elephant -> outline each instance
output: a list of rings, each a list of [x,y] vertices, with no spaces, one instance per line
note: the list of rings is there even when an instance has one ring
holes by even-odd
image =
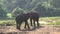
[[[32,13],[29,13],[30,18],[31,26],[33,26],[32,21],[33,19],[34,24],[34,28],[36,26],[35,22],[37,22],[37,26],[39,26],[39,21],[38,23],[39,19],[39,14],[35,12],[30,12]]]
[[[30,29],[28,22],[29,17],[29,13],[27,14],[23,14],[17,15],[15,19],[16,23],[16,28],[20,30],[21,25],[24,21],[25,23],[25,27],[24,27],[25,29],[27,25],[28,29]]]
[[[35,22],[37,22],[37,26],[39,26],[39,22],[37,21],[39,21],[39,17],[38,13],[34,12],[29,13],[25,14],[17,15],[15,19],[16,23],[16,28],[20,30],[20,27],[23,22],[25,22],[25,27],[24,27],[25,29],[27,25],[28,29],[30,29],[30,27],[28,23],[28,19],[30,18],[30,22],[32,27],[33,25],[34,24],[34,28],[36,26]],[[34,23],[33,24],[32,21],[33,20]]]

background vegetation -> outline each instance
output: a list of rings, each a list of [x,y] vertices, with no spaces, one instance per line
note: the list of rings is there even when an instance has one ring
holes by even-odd
[[[12,19],[13,20],[14,19],[16,15],[30,12],[38,12],[41,18],[42,17],[52,17],[60,16],[60,0],[0,0],[0,17],[1,21],[0,22],[3,20]],[[58,18],[59,17],[57,17],[57,18]]]

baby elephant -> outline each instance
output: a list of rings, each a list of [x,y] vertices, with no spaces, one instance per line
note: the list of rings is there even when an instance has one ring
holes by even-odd
[[[33,26],[32,21],[33,19],[34,25],[35,26],[36,26],[35,21],[37,22],[37,26],[39,26],[39,22],[37,21],[39,21],[39,17],[38,13],[34,12],[32,12],[29,14],[30,18],[31,26]]]
[[[20,25],[21,27],[22,22],[25,22],[25,27],[24,27],[25,29],[27,25],[28,29],[30,29],[29,25],[27,20],[29,19],[29,14],[22,14],[17,16],[16,15],[15,21],[16,19],[16,28],[20,30]]]

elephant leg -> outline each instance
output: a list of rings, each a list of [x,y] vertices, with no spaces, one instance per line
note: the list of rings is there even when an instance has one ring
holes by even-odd
[[[22,23],[23,22],[20,22],[18,26],[19,31]]]
[[[32,21],[32,19],[30,19],[31,26],[33,26]]]
[[[33,20],[34,24],[34,27],[36,27],[35,20]]]
[[[39,26],[39,21],[38,23],[39,20],[37,18],[37,26]]]
[[[25,22],[25,27],[24,27],[26,30],[26,25],[27,25]]]
[[[27,24],[28,29],[30,29],[29,25],[27,21],[25,21],[26,26]]]
[[[18,30],[18,26],[19,24],[16,20],[16,27]]]

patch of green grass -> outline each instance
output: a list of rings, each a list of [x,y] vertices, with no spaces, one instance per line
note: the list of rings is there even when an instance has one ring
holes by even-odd
[[[40,18],[40,20],[45,21],[51,20],[56,22],[48,22],[49,24],[47,25],[60,25],[60,17],[58,16],[56,17],[44,17]]]
[[[50,23],[46,25],[60,25],[60,17],[43,17],[39,19],[39,21],[43,20],[42,21],[54,20],[56,22],[47,22]],[[7,19],[9,20],[0,20],[0,24],[10,24],[8,23],[12,24],[16,24],[15,20],[11,19]],[[29,20],[28,19],[28,21],[29,21]],[[41,25],[42,25],[42,24],[41,23]],[[44,24],[43,23],[43,25],[44,25]]]
[[[15,20],[0,20],[0,24],[15,24]]]

